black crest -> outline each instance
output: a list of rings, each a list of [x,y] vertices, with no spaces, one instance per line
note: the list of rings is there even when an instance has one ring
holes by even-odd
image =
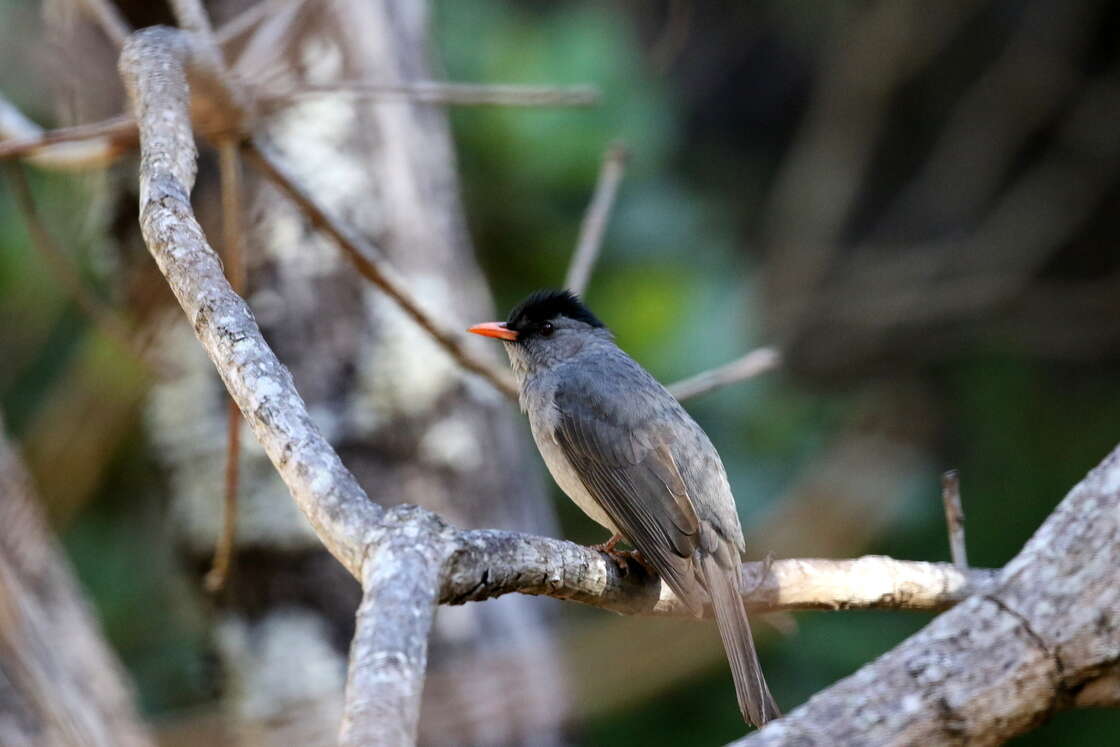
[[[545,322],[560,316],[583,322],[593,327],[602,328],[603,324],[580,300],[576,295],[567,290],[539,290],[529,296],[512,310],[507,319],[507,326],[511,329],[523,332],[532,330]]]

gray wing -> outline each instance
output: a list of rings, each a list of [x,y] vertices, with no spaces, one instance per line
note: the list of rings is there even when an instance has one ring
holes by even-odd
[[[640,394],[633,387],[621,390],[586,371],[564,377],[556,392],[557,418],[554,437],[587,490],[600,504],[623,535],[646,558],[679,597],[698,612],[704,600],[697,583],[692,558],[699,542],[699,520],[670,448],[672,411],[643,387]]]

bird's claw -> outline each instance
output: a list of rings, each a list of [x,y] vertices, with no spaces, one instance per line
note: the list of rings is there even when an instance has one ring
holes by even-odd
[[[652,574],[655,572],[646,559],[636,550],[624,551],[616,550],[615,546],[622,540],[622,534],[615,534],[607,542],[589,546],[593,550],[604,553],[616,564],[623,575],[628,575],[630,568],[629,563],[632,559]]]

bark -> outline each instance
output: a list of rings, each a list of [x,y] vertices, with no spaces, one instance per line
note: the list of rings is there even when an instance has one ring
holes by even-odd
[[[738,743],[744,746],[789,744],[824,745],[999,744],[1044,722],[1056,710],[1082,705],[1120,705],[1115,683],[1120,659],[1120,586],[1116,582],[1116,569],[1120,563],[1120,447],[1076,486],[1016,557],[1000,573],[993,588],[943,614],[915,636],[766,728]]]
[[[45,524],[27,472],[0,428],[0,743],[14,747],[25,745],[73,745],[141,747],[152,743],[134,708],[133,694],[113,653],[106,645],[64,557]]]

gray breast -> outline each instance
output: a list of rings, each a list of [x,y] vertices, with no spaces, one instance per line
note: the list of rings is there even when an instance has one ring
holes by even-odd
[[[527,379],[521,393],[521,407],[527,414],[535,442],[550,473],[563,492],[590,518],[613,533],[618,533],[617,528],[596,500],[588,492],[559,445],[555,436],[558,415],[554,404],[555,390],[555,378],[548,373]]]

